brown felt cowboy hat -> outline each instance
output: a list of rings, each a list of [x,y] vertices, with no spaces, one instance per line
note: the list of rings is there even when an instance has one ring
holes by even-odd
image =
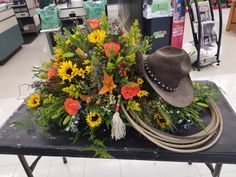
[[[140,68],[139,68],[153,89],[168,103],[176,107],[185,107],[191,104],[193,100],[194,94],[192,84],[192,82],[190,78],[189,73],[191,69],[191,62],[188,54],[182,49],[177,48],[168,46],[159,49],[154,53],[145,58],[143,56],[141,53],[137,53],[137,62]]]

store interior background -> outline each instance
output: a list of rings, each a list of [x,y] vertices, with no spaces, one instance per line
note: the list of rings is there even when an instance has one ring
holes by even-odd
[[[75,177],[79,176],[84,177],[162,177],[211,177],[210,172],[204,164],[195,163],[191,165],[184,163],[165,162],[141,161],[115,160],[106,160],[79,158],[68,158],[68,164],[64,165],[60,157],[43,157],[36,168],[34,173],[36,177],[56,177]],[[32,67],[38,65],[43,61],[47,61],[52,57],[49,50],[48,43],[46,39],[45,33],[39,33],[37,38],[31,43],[22,47],[10,60],[0,67],[0,124],[1,126],[4,122],[23,101],[22,99],[19,99],[19,93],[18,86],[22,84],[28,84],[32,83],[33,79]],[[193,80],[207,80],[214,81],[221,89],[231,106],[236,112],[236,37],[236,31],[230,31],[228,32],[225,30],[229,13],[229,8],[226,8],[222,10],[223,12],[223,27],[222,44],[220,58],[220,66],[216,66],[215,64],[202,68],[201,71],[192,70],[190,74]],[[0,155],[0,177],[22,177],[26,176],[25,173],[16,156],[8,155]],[[236,177],[236,165],[224,165],[222,171],[221,177]],[[188,14],[186,16],[184,38],[184,43],[188,42],[193,40],[191,30]],[[108,14],[110,19],[118,19],[118,5],[108,5]],[[30,92],[26,85],[21,88],[21,93],[20,97],[26,97]],[[34,157],[27,156],[28,159],[33,161]],[[218,12],[214,11],[216,18]]]

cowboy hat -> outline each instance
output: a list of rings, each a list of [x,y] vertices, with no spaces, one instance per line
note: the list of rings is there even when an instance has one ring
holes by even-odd
[[[154,53],[144,58],[140,52],[137,53],[137,63],[141,72],[152,88],[168,103],[176,107],[185,107],[191,104],[193,100],[194,95],[191,78],[190,79],[189,73],[191,69],[191,62],[188,54],[182,49],[177,48],[168,46],[159,49]]]

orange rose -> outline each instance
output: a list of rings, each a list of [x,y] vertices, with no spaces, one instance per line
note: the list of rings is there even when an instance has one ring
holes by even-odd
[[[140,90],[140,87],[135,83],[129,83],[127,84],[123,86],[122,85],[121,92],[121,93],[125,100],[126,99],[131,99],[135,96],[137,95]]]
[[[88,24],[90,29],[95,30],[99,28],[100,28],[100,20],[98,19],[93,18],[95,19],[88,19],[87,22]]]
[[[50,79],[57,77],[57,74],[54,68],[50,67],[48,69],[48,75],[47,73],[48,79],[48,80],[52,80]]]
[[[65,102],[64,103],[64,108],[69,115],[74,115],[78,112],[80,104],[80,102],[76,100],[74,100],[71,98],[67,98]]]
[[[106,57],[109,58],[113,55],[115,55],[119,52],[121,47],[120,46],[118,43],[114,42],[108,42],[103,45],[103,46],[105,53]]]

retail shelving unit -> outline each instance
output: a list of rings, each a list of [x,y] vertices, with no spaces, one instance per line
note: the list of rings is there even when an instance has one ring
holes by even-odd
[[[17,20],[22,33],[38,33],[38,32],[40,29],[40,21],[38,16],[36,12],[36,5],[34,0],[15,0],[14,3],[13,7]]]
[[[201,67],[200,64],[200,59],[202,43],[201,38],[202,40],[202,22],[201,17],[199,11],[198,0],[192,0],[192,2],[189,1],[191,0],[187,0],[187,5],[188,7],[190,20],[192,31],[194,43],[197,50],[197,59],[193,66],[195,66],[199,72]],[[219,23],[218,36],[216,41],[215,41],[217,45],[217,51],[215,55],[215,61],[214,61],[208,64],[211,64],[215,62],[219,65],[220,61],[219,59],[221,43],[222,33],[222,16],[221,1],[219,0],[217,2],[218,6],[219,16]],[[214,21],[215,21],[212,4],[211,0],[208,0],[210,9],[211,20]],[[191,3],[195,3],[195,8],[196,14],[194,17],[194,12]],[[195,22],[195,18],[197,18],[197,30],[196,27]]]

